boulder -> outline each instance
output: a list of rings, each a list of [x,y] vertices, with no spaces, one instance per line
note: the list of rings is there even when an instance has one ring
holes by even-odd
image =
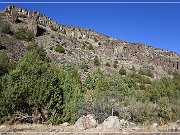
[[[0,128],[1,130],[1,128],[5,128],[6,126],[5,125],[1,125]]]
[[[67,122],[62,123],[64,124],[60,124],[65,127],[67,126],[69,126],[71,125]]]
[[[88,115],[86,116],[81,117],[76,121],[75,126],[79,129],[83,129],[84,130],[92,128],[95,128],[97,126],[97,122],[93,117],[92,115]]]
[[[120,121],[118,117],[116,116],[109,116],[108,118],[104,120],[103,125],[104,129],[108,129],[117,128],[115,129],[120,128]]]
[[[157,123],[153,123],[152,126],[153,128],[157,128],[158,126],[158,124]]]
[[[180,126],[179,126],[176,124],[170,124],[168,128],[168,131],[173,132],[180,132]]]

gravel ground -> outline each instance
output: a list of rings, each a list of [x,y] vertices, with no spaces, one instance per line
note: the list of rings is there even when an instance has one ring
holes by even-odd
[[[47,135],[51,134],[56,135],[61,134],[66,135],[66,134],[70,135],[74,135],[78,134],[82,135],[86,134],[97,135],[101,134],[115,135],[113,134],[124,135],[180,135],[180,125],[178,125],[175,123],[171,123],[171,124],[160,126],[146,125],[148,126],[139,126],[131,128],[115,129],[103,129],[103,125],[99,125],[95,128],[84,130],[77,129],[76,127],[72,125],[70,126],[64,126],[60,125],[56,126],[45,125],[37,124],[28,124],[8,125],[0,125],[0,135],[24,135],[22,134],[29,135],[35,134],[40,135]]]

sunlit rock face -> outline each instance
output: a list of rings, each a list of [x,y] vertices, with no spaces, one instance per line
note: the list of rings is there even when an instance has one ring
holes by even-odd
[[[78,68],[79,68],[82,75],[85,75],[97,68],[93,65],[95,56],[99,56],[98,57],[100,64],[99,68],[107,74],[111,74],[117,72],[121,66],[125,67],[130,72],[133,66],[136,70],[143,69],[149,69],[153,71],[155,78],[160,78],[168,75],[169,72],[180,72],[180,55],[174,52],[164,50],[151,47],[141,43],[134,43],[126,42],[121,40],[113,39],[107,36],[85,28],[82,28],[60,24],[59,24],[48,17],[40,13],[35,11],[31,11],[13,6],[8,6],[3,13],[7,16],[7,20],[15,27],[21,26],[26,28],[33,32],[36,37],[35,40],[39,45],[42,45],[50,59],[60,64],[67,62],[74,64]],[[54,50],[57,44],[61,44],[65,49],[65,53],[59,53]],[[84,73],[80,66],[83,60],[85,60],[88,66],[88,71]],[[113,68],[114,61],[117,61],[117,68]],[[107,61],[110,65],[108,68],[106,65]]]

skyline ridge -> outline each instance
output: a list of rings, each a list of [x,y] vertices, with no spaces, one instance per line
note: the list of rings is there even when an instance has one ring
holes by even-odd
[[[50,8],[50,16],[45,9],[44,8],[43,11],[38,10],[36,7],[32,7],[32,9],[27,8],[23,6],[19,6],[22,4],[15,4],[15,6],[22,7],[28,10],[34,11],[32,10],[38,11],[42,13],[47,16],[48,16],[54,20],[58,23],[66,25],[70,25],[80,27],[87,28],[95,31],[109,36],[113,38],[130,42],[143,43],[148,44],[146,45],[152,46],[156,48],[160,48],[164,50],[174,51],[175,52],[179,54],[180,52],[179,44],[178,46],[173,49],[168,49],[172,46],[175,46],[173,45],[165,45],[164,47],[164,44],[150,43],[153,41],[151,41],[152,39],[147,37],[147,38],[142,38],[144,39],[144,41],[140,38],[142,37],[135,38],[135,36],[133,40],[129,38],[136,35],[130,34],[133,33],[134,29],[133,27],[136,27],[140,24],[133,24],[133,25],[132,29],[129,29],[131,28],[121,26],[121,24],[115,25],[111,25],[111,23],[114,23],[115,20],[110,20],[111,22],[102,22],[104,21],[99,19],[102,18],[114,18],[114,16],[110,17],[111,13],[110,12],[107,16],[103,17],[104,15],[103,16],[99,16],[99,14],[92,17],[90,15],[90,17],[94,22],[93,22],[94,24],[89,23],[91,22],[83,22],[81,16],[77,16],[78,21],[71,21],[70,23],[69,19],[72,18],[73,14],[67,18],[63,19],[63,16],[65,16],[65,15],[61,16],[59,13],[61,12],[58,12],[58,16],[54,12],[51,8],[51,6],[49,6]],[[124,29],[125,33],[127,30],[127,32],[131,33],[124,38],[122,34],[125,34],[121,32],[119,35],[119,31],[113,31],[114,28],[112,27],[117,27],[120,31],[120,28]],[[143,37],[147,35],[147,31],[144,30],[146,29],[143,29],[145,34],[143,34]],[[136,34],[141,33],[142,30],[136,30]],[[171,34],[168,38],[165,38],[165,36],[163,38],[168,41],[169,37],[174,35]],[[176,17],[170,16],[174,18],[171,18],[173,24],[175,20],[173,19]],[[41,4],[43,5],[39,7],[44,7],[48,6],[45,4]],[[94,23],[97,18],[99,22],[95,23]],[[98,27],[99,24],[97,23],[102,23],[102,26],[100,26]],[[99,4],[93,4],[97,7],[98,7]],[[158,28],[164,28],[160,25],[159,25],[160,27]],[[172,27],[176,27],[169,24],[167,25],[170,25]],[[129,19],[125,18],[127,21],[129,21]],[[151,21],[155,21],[156,23],[156,20],[149,20]],[[166,36],[167,36],[170,31],[169,30]],[[31,3],[28,7],[32,6]],[[174,34],[175,37],[176,35],[176,33],[172,33]],[[136,20],[136,18],[131,18]],[[164,23],[162,19],[161,21],[163,23]],[[174,41],[172,40],[171,42],[173,43]],[[178,30],[178,27],[175,28]],[[154,33],[154,31],[150,30],[151,31]],[[68,7],[68,5],[64,5],[66,6]],[[143,19],[142,17],[139,19]],[[132,25],[132,24],[128,24],[128,25]],[[152,26],[155,24],[151,24]],[[92,6],[94,5],[89,4]],[[104,26],[103,25],[106,25],[106,27]],[[142,27],[142,24],[141,26],[138,27]],[[62,6],[64,6],[63,5],[59,5]],[[115,6],[118,7],[118,5]],[[62,19],[58,19],[60,18],[62,18]],[[165,33],[163,33],[164,35],[165,35]],[[160,41],[161,40],[157,41],[160,42]],[[45,11],[46,11],[46,12],[42,12]],[[144,22],[139,22],[142,23]],[[107,26],[108,23],[108,28]],[[83,6],[82,4],[81,6]],[[104,6],[106,6],[105,4]],[[107,7],[109,7],[108,5]],[[66,14],[65,12],[64,14]],[[165,24],[164,26],[166,26]],[[143,27],[145,27],[144,25]],[[158,36],[160,36],[159,34]],[[156,40],[158,40],[157,38]],[[73,5],[72,6],[73,8]],[[83,16],[84,18],[84,15]],[[117,19],[117,16],[116,17]],[[156,19],[156,16],[155,17]],[[155,26],[157,25],[158,23]],[[109,33],[110,32],[112,33]],[[59,18],[58,17],[59,16]]]

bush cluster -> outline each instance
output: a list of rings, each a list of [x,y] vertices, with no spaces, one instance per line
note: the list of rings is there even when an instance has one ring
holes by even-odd
[[[0,99],[1,97],[0,106],[0,122],[3,122],[9,119],[14,114],[27,114],[31,116],[41,116],[41,122],[45,122],[51,124],[58,124],[66,121],[70,122],[74,121],[76,117],[75,112],[78,105],[82,100],[83,94],[80,77],[77,71],[71,65],[66,65],[60,68],[59,66],[49,64],[42,50],[36,46],[32,47],[29,47],[29,51],[16,67],[16,68],[1,78],[0,86]]]
[[[98,42],[98,45],[101,45],[101,42]]]
[[[105,66],[110,67],[110,63],[108,62],[106,62]]]
[[[94,114],[97,121],[102,123],[109,115],[114,115],[136,123],[144,124],[156,122],[163,124],[172,121],[178,120],[180,116],[180,75],[176,73],[173,74],[175,78],[169,79],[163,78],[160,80],[151,81],[148,76],[142,75],[138,73],[126,73],[124,68],[121,68],[119,73],[109,76],[104,75],[102,71],[98,68],[92,73],[82,80],[77,70],[72,65],[66,64],[59,66],[49,63],[44,50],[36,45],[31,45],[27,47],[27,53],[22,60],[20,60],[16,66],[9,64],[10,62],[5,54],[0,53],[0,71],[6,69],[5,73],[1,74],[0,81],[0,123],[10,120],[14,114],[26,114],[30,116],[41,116],[40,123],[55,124],[59,124],[65,122],[72,122],[72,123],[84,114]],[[87,69],[87,63],[84,61],[81,66],[82,69]],[[96,58],[96,65],[100,65],[97,55]],[[15,68],[9,68],[9,66],[13,66]]]
[[[5,52],[1,50],[0,53],[0,76],[2,76],[9,72],[10,71],[14,69],[17,63],[18,62],[14,60],[10,60],[6,53]]]
[[[1,32],[6,34],[13,35],[15,38],[26,41],[32,41],[34,39],[34,35],[33,32],[24,28],[19,28],[15,31],[14,32],[11,28],[11,25],[10,24],[6,24],[1,27]]]
[[[1,32],[6,34],[13,35],[13,31],[11,29],[11,25],[10,24],[6,24],[1,27]]]
[[[108,77],[104,75],[100,70],[98,70],[86,78],[88,79],[84,82],[84,89],[89,92],[87,96],[91,97],[90,100],[86,99],[87,101],[83,103],[79,109],[77,116],[81,115],[85,113],[90,113],[94,114],[97,120],[101,122],[110,115],[112,115],[112,109],[113,111],[113,115],[117,115],[120,119],[123,118],[130,121],[141,124],[144,124],[156,122],[162,124],[166,123],[170,121],[176,121],[179,117],[180,109],[178,109],[179,104],[180,90],[179,92],[180,87],[179,83],[180,75],[177,73],[173,79],[162,79],[158,81],[150,81],[148,77],[139,74],[133,73],[126,74],[124,77],[118,74]],[[142,90],[142,86],[144,87]]]
[[[144,70],[146,69],[140,69],[138,72],[139,74],[151,77],[152,79],[154,76],[151,70],[150,69]]]
[[[80,68],[84,70],[84,72],[87,72],[89,68],[88,65],[87,61],[86,60],[82,60],[82,62],[80,66]]]
[[[51,27],[50,26],[51,30],[56,32],[57,30],[58,32],[58,29],[52,26]]]
[[[98,56],[96,55],[94,59],[94,65],[96,66],[100,66],[100,64]]]
[[[55,50],[57,52],[61,53],[65,53],[65,50],[62,45],[58,44],[57,43]]]
[[[14,32],[14,36],[18,39],[26,41],[32,41],[34,38],[34,36],[33,32],[24,28],[19,28]]]
[[[116,59],[113,64],[113,67],[116,68],[118,67],[118,61]]]
[[[94,50],[93,46],[91,45],[93,44],[89,44],[88,49],[90,50]]]
[[[119,71],[119,74],[122,75],[126,75],[126,71],[124,67],[122,66]]]

